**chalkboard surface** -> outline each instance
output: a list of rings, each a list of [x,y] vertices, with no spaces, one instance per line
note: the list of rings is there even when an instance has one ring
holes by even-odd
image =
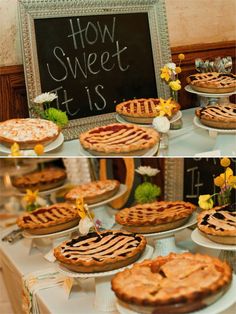
[[[42,92],[53,91],[58,94],[58,101],[52,105],[67,112],[70,120],[98,115],[115,111],[115,105],[123,100],[144,97],[157,97],[157,91],[148,17],[148,13],[128,13],[126,14],[114,14],[87,16],[63,17],[36,19],[34,21],[38,61]]]
[[[184,158],[184,200],[197,204],[198,202],[198,196],[202,194],[212,194],[216,192],[219,192],[219,188],[214,187],[213,178],[224,172],[224,168],[220,164],[220,158]],[[236,159],[232,158],[230,167],[236,172]],[[236,193],[234,188],[231,193],[232,197],[232,201],[236,202]]]

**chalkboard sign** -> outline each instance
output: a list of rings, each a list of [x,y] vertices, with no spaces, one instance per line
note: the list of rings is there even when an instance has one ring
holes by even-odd
[[[197,204],[198,202],[198,196],[204,194],[213,194],[219,192],[219,188],[215,187],[213,181],[215,177],[224,172],[224,168],[220,164],[220,158],[185,158],[184,161],[184,191],[183,189],[184,200]],[[236,172],[236,159],[231,158],[231,163],[230,167]],[[236,196],[235,189],[233,189],[231,194],[232,196],[232,201],[236,202]]]
[[[127,99],[155,97],[169,97],[169,89],[159,76],[161,67],[170,60],[170,53],[165,15],[165,6],[163,0],[120,0],[116,1],[106,0],[88,0],[82,1],[63,0],[59,1],[53,0],[21,0],[19,6],[20,12],[25,71],[29,104],[36,95],[44,92],[53,91],[58,95],[58,99],[54,101],[53,106],[67,112],[70,122],[69,128],[78,128],[86,122],[90,124],[99,115],[95,121],[100,124],[102,115],[115,112],[116,104]],[[78,132],[74,132],[71,137],[77,137]],[[88,119],[93,116],[93,120]]]

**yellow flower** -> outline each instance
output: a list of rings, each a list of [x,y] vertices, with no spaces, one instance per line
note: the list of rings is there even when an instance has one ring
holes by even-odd
[[[200,194],[198,203],[201,209],[208,210],[212,208],[213,208],[213,203],[214,205],[212,198],[210,197],[212,196],[208,194],[206,195],[201,195]]]
[[[161,98],[160,97],[160,102],[158,106],[157,107],[158,110],[160,111],[159,116],[164,116],[166,115],[171,116],[172,114],[172,109],[176,107],[176,105],[172,103],[171,102],[171,98],[167,99],[169,100],[165,100]]]
[[[231,162],[229,158],[224,157],[224,159],[223,157],[220,161],[221,166],[224,167],[228,167],[229,166]]]
[[[233,175],[228,178],[228,183],[232,188],[236,189],[236,176],[233,176]]]
[[[174,80],[176,81],[171,81],[169,84],[169,86],[172,90],[177,91],[181,89],[181,84],[179,80]]]
[[[170,78],[170,74],[171,74],[169,69],[167,68],[169,67],[163,66],[165,67],[161,68],[161,73],[160,77],[166,81],[167,82],[168,82]]]
[[[220,176],[216,176],[218,177],[214,178],[214,184],[219,187],[223,186],[224,184],[224,179]]]
[[[233,176],[233,170],[229,167],[227,167],[224,173],[220,174],[220,177],[224,180],[225,184],[227,184],[229,177]]]
[[[11,147],[11,156],[21,156],[20,147],[18,143],[14,143]]]
[[[29,205],[33,204],[35,203],[38,196],[38,190],[33,191],[29,189],[26,190],[26,194],[23,198],[24,201]]]
[[[178,74],[182,72],[182,71],[181,67],[176,67],[175,70],[176,74]]]
[[[178,55],[178,59],[182,61],[183,60],[185,59],[185,55],[181,53],[181,54]]]
[[[76,206],[78,210],[78,213],[81,219],[83,219],[87,216],[85,210],[84,205],[84,201],[82,197],[81,198],[77,198],[76,201]]]
[[[41,144],[37,144],[36,146],[35,144],[34,150],[37,155],[42,155],[44,152],[44,146]]]

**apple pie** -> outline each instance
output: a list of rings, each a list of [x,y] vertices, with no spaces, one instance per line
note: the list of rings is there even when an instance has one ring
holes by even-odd
[[[232,204],[218,207],[213,208],[213,209],[201,212],[198,216],[198,228],[206,237],[215,242],[219,243],[236,245],[236,203]]]
[[[66,171],[64,169],[60,168],[56,168],[50,167],[52,168],[46,168],[40,171],[38,171],[20,176],[19,177],[15,177],[12,182],[13,186],[17,188],[19,191],[24,192],[28,189],[35,190],[43,191],[52,189],[53,188],[61,186],[65,181],[67,177]]]
[[[147,260],[141,263],[134,264],[131,269],[126,269],[114,276],[112,280],[112,289],[115,293],[120,303],[127,308],[138,313],[153,314],[158,314],[191,313],[211,304],[221,297],[225,291],[229,288],[232,278],[232,270],[228,264],[216,258],[201,254],[183,253],[181,254],[171,253],[166,256],[160,256],[153,260]]]
[[[78,185],[80,186],[75,187],[65,194],[64,197],[67,200],[72,201],[76,201],[76,199],[81,197],[83,198],[85,203],[90,204],[92,204],[100,202],[113,196],[119,189],[120,185],[119,181],[115,180],[110,180],[109,179],[105,180],[94,181],[84,184]]]
[[[162,107],[160,104],[160,99],[156,98],[150,98],[146,99],[142,98],[143,99],[135,99],[126,101],[121,103],[116,106],[116,112],[123,118],[127,121],[133,123],[142,123],[151,124],[153,119],[158,116],[166,116],[170,118],[180,109],[180,105],[172,99],[168,105],[168,109],[165,113],[161,113]]]
[[[198,117],[202,124],[212,127],[222,129],[236,129],[236,104],[229,103],[229,104],[210,105],[206,107],[202,108],[196,109],[196,116]]]
[[[187,81],[193,89],[200,92],[213,93],[213,94],[234,92],[236,89],[236,75],[229,73],[228,73],[206,72],[208,73],[199,73],[192,75],[190,75],[187,79]]]
[[[121,210],[116,214],[115,218],[117,223],[123,226],[123,228],[129,231],[135,232],[146,233],[151,233],[164,231],[174,229],[186,223],[189,218],[196,208],[196,206],[188,202],[180,201],[170,202],[164,201],[156,202],[143,204],[139,204],[129,208],[125,208]]]
[[[144,128],[130,124],[117,124],[119,123],[94,128],[86,132],[80,134],[80,141],[83,147],[91,153],[91,154],[96,155],[141,155],[145,154],[148,150],[152,148],[157,144],[159,140],[159,136],[157,132],[153,129],[149,128]]]
[[[47,207],[42,207],[28,213],[28,212],[19,217],[17,223],[19,227],[23,229],[32,234],[39,235],[48,234],[60,231],[71,228],[77,225],[80,219],[79,214],[77,208],[73,204],[63,203],[57,203]]]
[[[92,232],[87,235],[78,237],[64,242],[56,248],[54,250],[54,254],[57,260],[65,267],[72,271],[89,273],[94,272],[101,272],[116,269],[130,264],[137,260],[145,249],[146,241],[144,237],[140,235],[118,230],[107,230],[100,233]]]
[[[28,118],[22,119],[19,118],[7,120],[3,122],[0,122],[0,143],[8,147],[15,143],[19,143],[20,149],[33,149],[36,144],[42,144],[45,146],[56,139],[60,135],[60,130],[58,126],[54,123],[52,121],[41,119]]]

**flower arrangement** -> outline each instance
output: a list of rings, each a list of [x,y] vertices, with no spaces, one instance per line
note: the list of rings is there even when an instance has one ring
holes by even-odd
[[[29,189],[27,189],[26,192],[27,193],[23,196],[22,201],[21,203],[23,207],[24,207],[26,211],[30,211],[30,212],[42,206],[46,206],[47,205],[47,201],[38,195],[38,190],[33,191]]]
[[[161,190],[159,186],[150,182],[150,178],[157,175],[160,171],[159,169],[153,168],[149,166],[141,166],[137,169],[134,170],[139,174],[143,176],[144,182],[136,187],[134,196],[137,203],[146,203],[155,201],[160,195],[161,194]]]
[[[181,61],[185,59],[185,55],[183,54],[179,54],[178,56],[179,62],[178,66],[174,63],[172,62],[165,64],[163,68],[161,68],[161,73],[160,75],[161,79],[165,80],[165,81],[168,85],[170,87],[171,95],[174,100],[177,100],[177,91],[181,89],[181,83],[179,79],[178,78],[178,74],[182,72],[180,65],[181,65]]]
[[[214,201],[213,197],[217,195],[218,205],[225,205],[230,203],[231,194],[231,190],[236,188],[236,177],[233,172],[233,170],[229,167],[231,163],[230,159],[228,158],[222,158],[220,161],[221,166],[224,168],[224,172],[214,178],[214,185],[221,190],[218,191],[220,192],[215,193],[212,195],[208,194],[204,195],[200,195],[198,203],[201,209],[208,210],[214,207]]]
[[[51,102],[57,98],[58,97],[55,93],[51,93],[47,92],[41,94],[34,98],[33,103],[34,101],[34,105],[30,109],[39,117],[43,119],[49,120],[53,122],[59,126],[60,127],[65,127],[68,123],[68,118],[66,112],[64,112],[60,110],[53,107],[50,107]],[[42,107],[46,109],[43,110]]]

